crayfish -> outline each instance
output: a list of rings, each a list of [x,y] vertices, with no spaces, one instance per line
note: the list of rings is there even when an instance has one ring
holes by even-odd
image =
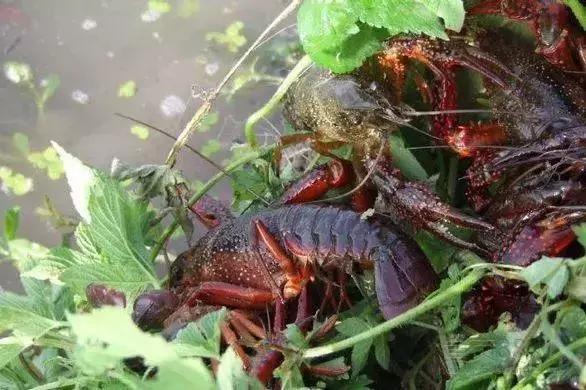
[[[340,287],[340,300],[348,300],[344,288],[346,277],[364,269],[374,268],[376,295],[385,318],[391,318],[414,306],[437,286],[437,276],[418,246],[392,226],[365,220],[356,211],[330,206],[308,205],[287,205],[236,218],[208,197],[193,208],[200,219],[212,229],[190,249],[183,253],[173,262],[170,274],[169,290],[153,291],[140,296],[135,302],[133,315],[137,323],[144,328],[165,327],[167,332],[174,332],[185,323],[221,306],[232,308],[229,323],[243,337],[258,336],[266,339],[266,333],[250,313],[274,307],[274,329],[281,330],[288,321],[284,308],[289,301],[297,301],[299,306],[294,323],[306,320],[314,314],[307,306],[309,282],[318,279],[325,283],[324,303],[330,300],[335,283]],[[273,370],[281,361],[281,353],[270,350],[251,361],[238,344],[236,335],[227,324],[221,331],[227,342],[232,345],[255,376],[265,382],[270,379]],[[210,208],[217,216],[211,217]]]

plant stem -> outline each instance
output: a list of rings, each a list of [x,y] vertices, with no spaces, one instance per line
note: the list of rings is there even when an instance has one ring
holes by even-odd
[[[271,98],[258,110],[249,116],[245,124],[244,132],[246,140],[250,146],[257,146],[258,143],[254,128],[261,119],[265,118],[274,110],[289,88],[312,63],[311,59],[306,55],[300,59],[295,66],[281,83]]]
[[[557,352],[544,362],[535,368],[530,374],[526,376],[517,383],[511,390],[521,389],[527,384],[535,379],[544,371],[558,362],[564,356],[562,352]],[[570,350],[574,350],[579,348],[586,347],[586,336],[567,345],[566,348]]]
[[[301,4],[302,0],[292,0],[289,4],[266,28],[246,51],[237,61],[221,81],[205,100],[181,132],[168,155],[165,163],[171,167],[175,165],[177,156],[182,147],[187,143],[190,137],[200,124],[205,115],[209,113],[213,103],[223,88],[250,54],[268,35],[272,29],[291,14]]]
[[[226,166],[223,172],[219,172],[204,184],[202,188],[189,199],[186,206],[189,207],[195,203],[228,173],[233,171],[241,166],[258,158],[264,153],[263,150],[249,153]],[[169,238],[174,232],[179,225],[178,219],[175,219],[162,235],[153,248],[149,259],[151,263],[155,260],[161,250]]]
[[[43,375],[33,363],[26,359],[22,351],[19,355],[19,359],[21,363],[23,366],[32,377],[39,383],[43,383],[45,379]]]
[[[468,290],[485,275],[486,270],[478,269],[473,271],[457,283],[402,314],[359,334],[335,343],[306,350],[303,355],[304,358],[313,358],[327,355],[335,353],[351,347],[360,342],[377,336],[397,327],[404,325],[421,315],[439,306],[453,297],[461,294]]]

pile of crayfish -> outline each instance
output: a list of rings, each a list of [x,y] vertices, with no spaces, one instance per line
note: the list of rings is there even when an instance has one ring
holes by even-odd
[[[393,38],[358,71],[340,76],[312,66],[290,89],[284,99],[284,116],[298,132],[283,137],[274,153],[275,166],[279,167],[282,149],[301,141],[331,160],[300,177],[268,209],[235,217],[227,207],[206,196],[190,208],[209,230],[193,247],[178,256],[171,267],[167,289],[144,293],[134,303],[133,319],[143,329],[162,329],[165,336],[172,339],[180,328],[223,305],[230,311],[221,329],[224,341],[235,349],[247,370],[267,385],[273,378],[273,371],[282,363],[282,330],[291,323],[309,332],[318,316],[325,320],[315,332],[316,342],[334,327],[337,313],[353,304],[349,291],[362,274],[374,273],[374,294],[383,318],[390,319],[416,306],[438,287],[439,276],[411,236],[422,229],[439,239],[495,263],[526,266],[544,256],[571,254],[577,247],[572,225],[586,220],[586,85],[581,73],[586,69],[586,36],[568,17],[564,6],[526,0],[524,8],[501,1],[486,1],[470,11],[474,14],[503,12],[509,18],[527,21],[536,33],[538,48],[510,38],[505,31],[494,30],[452,37],[449,41],[414,38]],[[408,78],[415,80],[423,102],[430,107],[429,134],[437,148],[446,148],[470,164],[466,174],[468,212],[444,202],[427,183],[408,181],[393,163],[393,151],[388,144],[388,135],[401,127],[408,130],[422,114],[403,103],[403,91]],[[529,324],[539,305],[524,283],[491,275],[464,299],[463,323],[481,332],[494,325],[503,313],[508,312],[521,328]],[[461,69],[482,76],[490,106],[481,122],[464,123],[456,75]],[[316,203],[333,189],[350,189],[343,203]],[[346,371],[306,365],[306,373],[324,376],[338,376]],[[335,149],[350,144],[353,153],[348,161],[335,155]],[[453,226],[472,233],[466,240],[452,231]]]

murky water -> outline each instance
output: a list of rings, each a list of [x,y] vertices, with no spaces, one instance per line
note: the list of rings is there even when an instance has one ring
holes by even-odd
[[[162,163],[171,145],[170,140],[152,131],[145,141],[130,132],[133,124],[114,115],[118,112],[130,115],[178,134],[182,124],[201,102],[191,97],[193,84],[196,91],[214,86],[248,45],[283,8],[283,2],[260,0],[227,1],[213,0],[187,0],[169,1],[172,10],[161,15],[146,12],[148,0],[119,1],[28,0],[24,1],[0,1],[0,65],[10,60],[30,64],[37,82],[55,73],[61,81],[55,95],[46,102],[44,113],[40,116],[30,93],[0,74],[0,164],[31,178],[34,182],[33,191],[18,197],[8,191],[0,192],[0,213],[15,205],[22,206],[22,220],[19,235],[48,246],[60,243],[60,234],[49,226],[34,210],[42,204],[45,194],[51,198],[58,210],[66,214],[74,214],[64,178],[51,181],[44,172],[34,167],[13,147],[12,136],[17,131],[29,136],[31,151],[43,151],[52,139],[87,163],[107,170],[114,156],[130,164]],[[209,138],[217,138],[225,150],[242,132],[242,121],[270,95],[275,87],[260,83],[239,93],[230,102],[220,99],[215,109],[219,111],[219,120],[212,130],[194,137],[191,145],[200,146]],[[214,44],[206,40],[206,32],[224,32],[226,27],[237,20],[245,24],[242,32],[249,42],[235,53],[230,52],[226,46]],[[206,181],[215,171],[189,152],[183,152],[178,165],[188,178]],[[4,264],[0,268],[0,286],[13,290],[17,285],[16,273]],[[131,98],[118,98],[119,85],[131,80],[136,83],[136,94]],[[220,195],[227,199],[231,196],[225,185]],[[259,132],[271,132],[266,124],[260,127]],[[198,9],[189,16],[190,5]],[[213,157],[221,162],[222,152]],[[270,45],[265,45],[261,51],[270,50]],[[188,111],[182,115],[185,104]],[[281,36],[275,41],[287,39]]]

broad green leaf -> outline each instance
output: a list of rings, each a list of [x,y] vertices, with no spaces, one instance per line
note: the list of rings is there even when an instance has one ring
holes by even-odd
[[[148,128],[140,125],[134,125],[133,127],[132,125],[130,132],[138,138],[142,140],[145,140],[149,138],[150,132]]]
[[[20,208],[18,205],[6,210],[4,217],[4,236],[7,241],[14,240],[16,237],[20,222]]]
[[[54,74],[52,74],[42,81],[41,102],[43,105],[53,96],[60,85],[60,77]]]
[[[71,314],[68,321],[77,340],[77,347],[74,352],[75,362],[84,373],[94,376],[106,374],[107,371],[119,365],[123,359],[139,356],[143,358],[146,366],[157,367],[157,373],[155,378],[137,383],[138,387],[146,389],[168,389],[185,388],[214,389],[214,384],[211,374],[200,359],[194,358],[181,358],[178,354],[174,345],[165,341],[161,336],[147,333],[140,330],[132,321],[129,314],[123,308],[107,307],[95,310],[88,314]]]
[[[30,154],[29,138],[26,134],[18,132],[17,132],[13,134],[12,142],[14,147],[24,156],[28,156],[29,152]]]
[[[572,306],[559,312],[559,325],[563,335],[571,342],[572,342],[586,336],[586,312],[581,308],[577,306]]]
[[[533,289],[541,284],[546,284],[548,296],[552,299],[554,299],[562,293],[569,279],[570,272],[564,258],[551,258],[543,256],[543,258],[535,262],[521,271],[521,275],[529,285]]]
[[[226,47],[228,51],[234,53],[238,52],[239,48],[246,44],[247,40],[245,36],[240,32],[244,28],[244,24],[240,21],[235,21],[227,27],[223,33],[219,32],[211,32],[207,33],[205,37],[207,41],[212,41],[218,44]]]
[[[125,98],[130,98],[134,96],[136,94],[137,88],[136,82],[132,80],[129,80],[120,85],[118,91],[118,97]]]
[[[20,336],[30,338],[31,344],[33,339],[39,338],[50,330],[62,324],[58,321],[45,317],[48,313],[42,309],[39,305],[28,297],[22,296],[7,292],[0,293],[0,332],[11,331]]]
[[[465,17],[465,12],[463,0],[417,0],[422,3],[436,15],[440,17],[444,20],[445,27],[451,30],[459,32],[462,28]]]
[[[96,180],[96,176],[93,170],[82,163],[81,161],[65,151],[60,145],[55,142],[50,142],[60,156],[71,191],[71,195],[74,207],[86,223],[91,221],[90,214],[88,208],[90,193],[90,189]]]
[[[23,343],[14,337],[5,337],[0,339],[0,369],[2,368],[12,360],[18,356],[28,345]],[[0,388],[2,388],[1,383]]]
[[[386,370],[390,369],[389,368],[390,362],[390,349],[388,340],[386,335],[377,336],[377,337],[374,341],[375,358],[380,366]]]
[[[306,52],[310,54],[319,52],[328,49],[335,49],[343,44],[349,37],[358,33],[360,29],[357,23],[358,18],[349,11],[350,4],[348,0],[304,0],[298,11],[297,18],[297,25],[300,39]]]
[[[326,67],[337,73],[346,73],[360,66],[369,57],[381,49],[381,40],[388,35],[383,30],[377,29],[367,25],[361,25],[360,31],[357,33],[348,37],[343,43],[335,47],[315,51],[305,48],[306,51],[316,63]]]
[[[352,376],[358,375],[365,366],[367,362],[370,351],[373,344],[373,339],[369,339],[355,344],[352,350],[351,357],[352,372]]]
[[[496,347],[480,354],[464,364],[450,380],[446,383],[447,389],[452,390],[463,389],[496,376],[508,367],[511,356],[509,350],[504,347]]]
[[[19,173],[15,172],[11,169],[4,166],[0,166],[0,183],[3,188],[13,193],[14,195],[19,196],[25,195],[33,189],[33,180]]]
[[[395,35],[401,33],[423,33],[433,37],[447,38],[444,28],[437,17],[436,13],[432,12],[427,6],[415,0],[356,0],[349,2],[351,12],[362,22],[375,27],[388,29],[391,35]]]
[[[566,289],[568,295],[573,298],[586,304],[586,276],[582,276],[574,275],[571,279]]]
[[[177,350],[180,356],[188,357],[192,356],[216,358],[220,358],[220,322],[223,321],[227,313],[225,309],[223,309],[209,313],[204,316],[197,321],[189,323],[186,327],[179,331],[174,341],[177,346]]]

